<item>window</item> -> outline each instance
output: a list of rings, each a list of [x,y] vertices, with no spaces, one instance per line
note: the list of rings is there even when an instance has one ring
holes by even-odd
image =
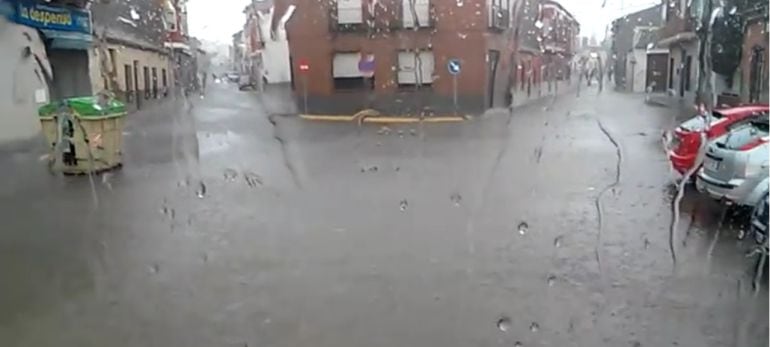
[[[337,23],[342,24],[347,24],[362,23],[362,0],[337,0]]]
[[[168,88],[167,79],[167,73],[165,67],[163,70],[162,68],[161,75],[162,81],[163,93],[164,97],[168,95],[168,91],[167,86]]]
[[[144,95],[145,99],[149,99],[150,97],[150,87],[149,89],[150,84],[149,69],[147,66],[143,67],[143,82]]]
[[[333,60],[333,76],[335,89],[340,90],[370,89],[373,85],[373,78],[369,82],[358,69],[358,62],[360,59],[360,53],[356,52],[349,52],[347,53],[335,53]]]
[[[430,26],[430,19],[429,15],[430,11],[430,4],[429,0],[402,0],[402,22],[404,27],[407,28],[419,26],[420,27],[426,27]],[[414,18],[415,12],[417,17],[417,24]],[[414,13],[412,10],[412,3],[414,6]]]
[[[398,70],[397,81],[400,86],[417,85],[415,84],[427,85],[431,85],[433,80],[434,67],[435,65],[433,53],[430,51],[421,51],[418,56],[415,51],[401,51],[398,55]]]
[[[510,0],[487,0],[489,11],[489,26],[495,28],[504,29],[509,27],[510,11]],[[548,30],[544,29],[543,32],[548,32]]]
[[[132,100],[133,88],[132,77],[133,79],[131,66],[129,64],[125,64],[124,67],[124,79],[126,95],[125,97],[126,101],[130,101]]]
[[[153,66],[152,71],[152,94],[153,98],[158,98],[158,85],[157,72],[157,68]]]

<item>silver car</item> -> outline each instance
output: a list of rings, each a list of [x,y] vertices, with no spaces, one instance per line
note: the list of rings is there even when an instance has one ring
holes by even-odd
[[[702,168],[698,172],[696,186],[699,191],[704,192],[716,199],[725,199],[735,204],[754,207],[759,204],[761,199],[767,194],[769,188],[768,177],[769,148],[768,141],[768,118],[764,118],[741,124],[731,129],[724,135],[713,140],[707,147]]]

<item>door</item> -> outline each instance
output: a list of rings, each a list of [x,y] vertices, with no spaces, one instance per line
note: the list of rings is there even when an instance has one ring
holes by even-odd
[[[144,97],[145,99],[149,99],[151,95],[151,85],[150,78],[149,67],[145,66],[143,68],[143,87]]]
[[[679,95],[680,97],[684,97],[685,89],[685,80],[689,78],[689,72],[687,72],[685,67],[686,51],[682,49],[680,58],[679,81]]]
[[[133,63],[133,75],[134,97],[136,104],[137,109],[141,109],[141,97],[139,97],[139,79],[138,74],[139,68],[139,64],[138,60],[134,60]]]
[[[494,106],[495,84],[495,80],[498,62],[499,60],[499,51],[495,50],[489,50],[488,55],[488,76],[487,80],[488,84],[487,89],[487,103],[486,107],[490,108]]]
[[[132,100],[133,88],[133,80],[132,69],[131,65],[125,64],[124,67],[124,82],[126,95],[125,96],[125,101],[128,102],[134,101]]]
[[[670,59],[669,57],[668,76],[668,89],[673,89],[674,87],[673,80],[674,82],[674,59],[672,56]]]
[[[90,95],[92,91],[89,75],[89,61],[88,52],[84,50],[52,49],[48,49],[48,59],[50,63],[53,74],[53,84],[50,93],[52,100]]]
[[[756,102],[760,101],[763,79],[765,66],[764,57],[764,48],[760,47],[756,47],[752,49],[752,54],[750,58],[749,97],[749,102]]]
[[[656,53],[654,54],[648,54],[647,59],[645,87],[650,89],[653,92],[661,92],[665,91],[667,80],[666,82],[667,75],[666,77],[668,54],[664,53]]]
[[[153,67],[151,71],[152,71],[152,97],[156,99],[158,98],[158,87],[157,68]]]

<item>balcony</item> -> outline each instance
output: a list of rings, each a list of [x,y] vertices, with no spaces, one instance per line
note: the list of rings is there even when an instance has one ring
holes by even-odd
[[[665,25],[660,29],[658,37],[660,37],[659,45],[666,46],[680,42],[691,40],[695,38],[695,29],[697,25],[697,19],[690,12],[689,7],[682,16],[676,8],[668,5],[667,9]]]

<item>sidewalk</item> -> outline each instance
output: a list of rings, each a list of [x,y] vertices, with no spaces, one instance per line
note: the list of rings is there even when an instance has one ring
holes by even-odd
[[[549,97],[560,96],[570,92],[575,93],[577,88],[578,80],[577,79],[570,81],[566,80],[562,81],[557,81],[552,84],[550,90],[548,83],[542,83],[536,86],[533,86],[528,93],[526,88],[522,90],[520,88],[514,91],[512,103],[510,108],[516,108],[530,104],[544,99]]]
[[[664,92],[665,93],[648,93],[644,95],[644,103],[653,106],[669,108],[677,110],[675,120],[682,120],[689,119],[695,112],[693,106],[684,99],[674,96]]]

